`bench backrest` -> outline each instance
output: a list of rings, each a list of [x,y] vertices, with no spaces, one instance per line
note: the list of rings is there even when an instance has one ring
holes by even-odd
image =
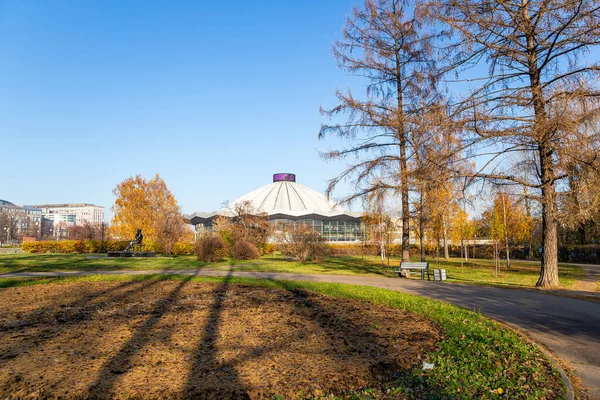
[[[428,269],[428,262],[401,262],[400,264],[400,268],[415,269]]]

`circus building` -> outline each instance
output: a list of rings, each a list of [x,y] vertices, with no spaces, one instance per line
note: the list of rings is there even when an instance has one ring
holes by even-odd
[[[232,216],[231,210],[238,204],[249,202],[252,209],[262,213],[267,213],[272,224],[296,225],[301,224],[309,226],[319,232],[325,240],[332,242],[356,241],[360,239],[360,213],[349,212],[317,191],[296,182],[296,174],[284,173],[273,174],[272,182],[242,196],[230,204],[227,208],[208,213],[196,213],[184,216],[187,221],[195,227],[197,231],[212,230],[212,222],[217,215]]]

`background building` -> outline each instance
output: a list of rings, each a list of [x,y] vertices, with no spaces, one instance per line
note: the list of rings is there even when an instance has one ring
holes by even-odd
[[[36,208],[41,209],[43,217],[56,223],[62,222],[74,225],[82,225],[86,222],[90,224],[99,225],[104,222],[104,207],[86,203],[79,203],[75,204],[45,204],[32,206]]]
[[[43,220],[43,236],[58,240],[66,238],[70,229],[75,226],[81,226],[87,223],[88,224],[99,226],[104,223],[104,207],[86,203],[76,203],[74,204],[44,204],[31,206],[41,210]]]
[[[5,200],[0,200],[0,242],[5,243],[19,242],[24,237],[32,237],[37,238],[40,236],[42,221],[42,213],[41,209],[29,206],[19,206]]]
[[[296,182],[296,176],[292,174],[274,174],[272,183],[261,187],[237,199],[226,208],[221,210],[209,213],[196,213],[183,216],[189,223],[195,226],[196,231],[207,230],[212,230],[212,221],[217,215],[232,216],[236,205],[247,201],[251,203],[252,208],[258,212],[264,212],[268,214],[272,224],[283,224],[290,225],[303,224],[311,227],[321,234],[326,241],[336,242],[343,241],[355,241],[360,240],[361,232],[361,214],[347,211],[317,191]]]

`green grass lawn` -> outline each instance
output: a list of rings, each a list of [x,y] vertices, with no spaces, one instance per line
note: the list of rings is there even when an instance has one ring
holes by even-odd
[[[109,258],[104,255],[94,254],[1,254],[0,258],[0,273],[11,272],[69,271],[104,270],[108,271],[115,270],[189,269],[202,268],[209,266],[225,265],[229,263],[215,264],[211,264],[202,262],[191,256],[185,256],[169,258],[165,257],[145,258]]]
[[[439,261],[439,267],[447,270],[448,281],[499,286],[522,287],[530,287],[534,286],[539,277],[540,267],[538,263],[523,261],[511,261],[511,269],[507,271],[505,262],[502,262],[497,276],[493,260],[486,260],[480,259],[465,261],[461,267],[461,259],[442,260]],[[567,264],[559,264],[559,277],[562,288],[571,288],[577,281],[582,279],[585,275],[583,267]],[[435,260],[429,260],[431,268],[439,268]]]
[[[392,276],[392,268],[397,267],[400,259],[394,256],[390,260],[390,267],[386,262],[383,266],[379,257],[368,256],[362,257],[355,256],[331,257],[320,263],[300,263],[278,254],[267,255],[257,260],[244,261],[236,260],[228,260],[218,263],[205,263],[192,256],[141,258],[108,258],[102,255],[86,254],[82,255],[70,254],[0,254],[0,273],[13,272],[114,270],[162,270],[212,268],[227,268],[233,265],[237,271],[281,272],[286,273],[383,276]],[[504,263],[496,276],[493,260],[471,260],[462,266],[459,259],[442,260],[428,259],[431,268],[444,268],[447,272],[448,281],[473,284],[512,287],[533,287],[539,276],[539,264],[513,260],[511,270],[506,270]],[[582,267],[562,263],[559,268],[559,275],[562,287],[569,288],[577,281],[583,278],[584,272]],[[420,273],[412,273],[412,279],[419,279]]]
[[[459,259],[442,260],[428,259],[431,269],[436,268],[446,269],[448,281],[473,284],[515,287],[533,287],[539,277],[539,264],[529,262],[517,261],[511,262],[511,270],[507,271],[505,265],[502,265],[497,276],[493,261],[479,259],[465,263],[462,267]],[[279,272],[295,273],[318,274],[369,275],[374,276],[392,276],[392,270],[399,265],[400,257],[390,257],[389,267],[386,261],[382,266],[380,257],[369,256],[363,257],[330,257],[325,261],[317,264],[311,263],[304,264],[292,261],[282,261],[278,257],[272,263],[267,255],[261,260],[265,262],[237,266],[235,270],[246,271]],[[577,281],[584,277],[583,267],[565,264],[561,264],[559,268],[559,276],[562,287],[569,288]],[[412,273],[411,279],[420,279],[420,273],[416,272]],[[420,261],[417,257],[412,261]]]
[[[284,290],[311,290],[335,297],[347,297],[386,305],[425,315],[442,328],[443,337],[435,349],[422,360],[434,364],[433,370],[422,372],[420,363],[409,370],[390,387],[382,388],[367,388],[357,393],[348,393],[343,399],[361,399],[389,397],[441,399],[508,398],[512,399],[565,398],[565,389],[558,373],[539,350],[514,331],[477,313],[456,307],[446,303],[383,289],[360,286],[310,282],[287,282],[226,277],[200,277],[192,280],[207,282],[219,282],[225,284],[246,284],[280,288]],[[116,281],[162,279],[191,279],[183,276],[147,275],[143,276],[99,276],[79,278],[25,279],[0,279],[0,287],[19,286],[77,281]],[[498,389],[502,389],[504,395],[500,397]]]
[[[102,270],[106,271],[125,270],[167,270],[209,268],[227,268],[235,265],[236,270],[248,271],[289,272],[295,273],[320,274],[366,275],[380,276],[391,275],[388,268],[382,268],[376,261],[365,259],[364,265],[358,257],[332,257],[319,264],[308,263],[304,264],[292,260],[279,254],[267,255],[257,260],[227,260],[216,263],[206,263],[198,260],[193,256],[141,258],[109,258],[103,255],[89,254],[8,254],[0,256],[0,273],[11,272],[73,271],[79,271]]]

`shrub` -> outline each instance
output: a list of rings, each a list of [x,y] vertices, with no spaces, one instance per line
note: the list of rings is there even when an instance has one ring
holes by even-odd
[[[42,242],[23,242],[21,246],[21,250],[31,253],[39,253],[40,251],[40,243]]]
[[[317,263],[322,261],[331,255],[331,250],[330,246],[323,241],[316,241],[311,243],[310,256],[313,262]]]
[[[318,232],[308,227],[300,226],[286,230],[279,231],[279,240],[283,252],[294,257],[301,262],[305,262],[311,260],[318,263],[331,254],[331,250],[322,237]]]
[[[378,246],[370,243],[362,243],[358,243],[346,244],[330,244],[331,254],[334,256],[360,256],[364,255],[366,256],[371,255],[373,256],[378,254]]]
[[[213,222],[213,226],[214,232],[220,236],[226,243],[228,254],[233,257],[233,248],[239,240],[243,240],[250,243],[263,254],[267,254],[267,240],[270,234],[271,228],[268,214],[256,211],[250,202],[245,201],[234,205],[232,209],[233,217],[217,216]]]
[[[199,261],[212,262],[220,261],[223,255],[223,251],[226,246],[223,240],[219,236],[211,234],[207,234],[199,237],[195,244],[195,252]]]
[[[24,251],[32,253],[76,253],[80,254],[87,253],[95,253],[114,251],[124,251],[129,242],[125,241],[110,240],[104,241],[104,249],[102,249],[102,242],[99,240],[64,240],[62,241],[48,241],[24,242],[21,247]],[[157,246],[152,242],[144,242],[144,248],[148,251],[152,251]]]
[[[262,250],[262,254],[271,254],[276,250],[276,246],[274,244],[270,243],[265,243]]]
[[[559,246],[558,255],[559,261],[568,262],[590,262],[594,263],[598,261],[598,257],[600,256],[600,245],[594,244],[588,245],[575,245]]]
[[[104,244],[104,249],[106,252],[113,251],[124,251],[127,247],[129,243],[128,241],[119,241],[113,240],[111,241],[105,241]]]
[[[259,251],[255,245],[243,239],[240,239],[235,242],[233,246],[231,251],[232,255],[232,258],[239,260],[245,260],[256,259],[260,257]]]
[[[195,247],[193,243],[183,242],[177,242],[173,245],[171,253],[174,255],[193,255],[195,252]]]

